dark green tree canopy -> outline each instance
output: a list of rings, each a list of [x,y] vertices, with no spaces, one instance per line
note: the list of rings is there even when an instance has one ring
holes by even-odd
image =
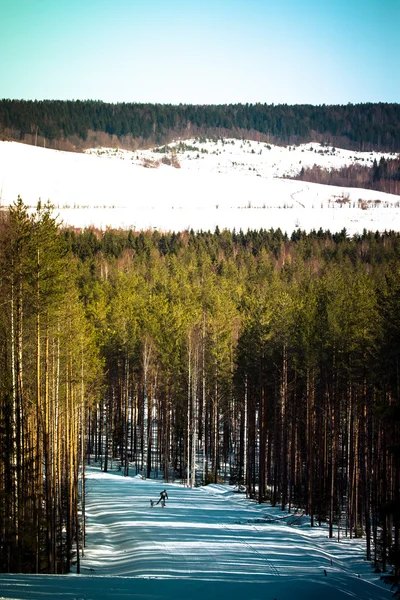
[[[70,139],[75,145],[86,140],[90,132],[104,133],[122,138],[126,136],[141,143],[159,144],[177,136],[189,138],[202,132],[226,135],[256,137],[261,135],[263,139],[281,143],[296,143],[314,141],[360,150],[373,150],[400,151],[400,104],[374,103],[339,105],[273,105],[258,103],[254,104],[204,105],[173,105],[130,103],[112,104],[94,100],[58,101],[48,100],[34,101],[2,99],[0,103],[0,133],[7,137],[24,140],[28,135],[32,144],[38,135],[49,141]]]

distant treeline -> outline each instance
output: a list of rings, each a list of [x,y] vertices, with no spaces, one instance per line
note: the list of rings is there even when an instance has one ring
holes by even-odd
[[[230,257],[248,253],[257,260],[263,257],[266,251],[273,261],[281,264],[299,241],[304,253],[302,261],[317,255],[328,261],[347,260],[356,265],[361,257],[370,264],[378,265],[383,262],[400,261],[400,233],[393,231],[382,233],[365,231],[361,234],[355,234],[350,238],[346,229],[333,233],[328,230],[313,230],[308,233],[297,229],[289,236],[279,228],[242,231],[232,231],[216,228],[214,232],[206,231],[195,232],[191,230],[182,232],[134,231],[108,229],[104,231],[92,227],[84,229],[64,228],[61,232],[66,248],[83,263],[103,257],[108,261],[120,260],[127,251],[135,256],[152,256],[154,252],[161,257],[179,256],[188,248],[194,248],[196,252],[205,251],[208,255],[215,271],[222,272],[225,262],[221,257],[226,255]],[[366,241],[369,241],[368,252],[365,247]]]
[[[55,146],[55,141],[70,143],[71,147],[80,148],[100,134],[122,141],[128,146],[164,143],[177,136],[187,138],[200,133],[242,136],[283,144],[315,141],[358,150],[373,150],[400,151],[400,104],[374,103],[339,105],[276,105],[260,104],[200,105],[172,105],[129,103],[110,104],[99,101],[31,101],[3,99],[0,103],[0,134],[6,138]]]
[[[316,183],[340,186],[347,186],[365,188],[395,194],[400,194],[400,157],[388,160],[382,157],[378,163],[376,159],[371,167],[363,166],[359,164],[350,165],[337,169],[328,169],[315,165],[310,168],[302,168],[299,174],[295,179]]]

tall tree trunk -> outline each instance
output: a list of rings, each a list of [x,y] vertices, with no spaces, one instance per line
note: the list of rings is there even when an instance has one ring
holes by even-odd
[[[259,471],[258,475],[259,483],[259,495],[258,497],[260,505],[264,501],[265,497],[266,482],[265,479],[266,451],[266,437],[265,394],[264,386],[261,378],[261,395],[260,399],[259,420]]]
[[[280,436],[281,440],[280,456],[281,472],[281,508],[284,512],[287,502],[288,478],[287,479],[288,455],[287,450],[288,446],[287,429],[287,415],[288,393],[288,356],[286,342],[283,347],[282,358],[282,369],[281,392],[280,404],[281,408],[280,420],[281,432]]]
[[[195,355],[194,365],[192,379],[192,423],[192,462],[191,483],[191,487],[194,488],[196,484],[196,461],[197,439],[197,430],[198,408],[197,390],[198,372],[198,348],[196,348]]]
[[[243,435],[243,482],[246,488],[246,493],[249,489],[248,470],[248,386],[247,373],[245,376],[244,403],[244,407],[243,428],[244,426]]]
[[[191,396],[192,391],[191,387],[192,383],[192,356],[191,337],[189,333],[188,340],[188,376],[187,399],[187,423],[186,456],[186,483],[187,487],[190,487],[191,478],[190,477],[190,465],[191,453],[190,434],[192,426],[191,420],[192,406],[192,394]]]

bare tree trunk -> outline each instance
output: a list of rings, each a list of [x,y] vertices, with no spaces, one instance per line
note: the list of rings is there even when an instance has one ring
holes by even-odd
[[[191,447],[190,441],[191,423],[191,403],[192,399],[191,396],[192,388],[191,390],[192,378],[192,356],[191,337],[189,333],[188,338],[188,377],[187,400],[187,429],[186,452],[186,483],[187,487],[190,487],[190,469]]]
[[[218,386],[218,380],[216,376],[214,390],[213,415],[213,477],[214,483],[218,483],[218,469],[219,447],[219,442],[218,419],[218,393],[219,395]]]
[[[142,354],[143,368],[143,415],[142,438],[142,477],[145,479],[148,475],[148,460],[147,462],[149,447],[149,410],[148,387],[148,379],[150,363],[152,351],[151,343],[147,338],[144,343]]]
[[[287,473],[288,457],[287,448],[288,444],[287,435],[287,414],[288,392],[288,356],[286,343],[283,347],[282,364],[281,398],[280,400],[281,404],[280,426],[281,424],[281,446],[280,450],[281,476],[281,508],[284,512],[287,502],[287,494],[288,486]]]
[[[124,467],[124,475],[125,477],[129,475],[128,443],[128,430],[129,412],[128,408],[129,402],[129,359],[127,355],[125,358],[124,388],[123,392],[124,404],[124,410],[123,421],[124,433],[123,437],[124,449],[123,463]]]
[[[196,460],[197,438],[197,430],[198,408],[197,390],[198,370],[198,348],[196,348],[194,365],[192,379],[192,461],[191,484],[191,488],[195,487],[196,483]]]
[[[333,536],[334,507],[335,491],[335,480],[336,458],[336,440],[335,429],[336,425],[335,420],[335,413],[334,400],[335,399],[331,398],[331,431],[331,456],[330,479],[330,501],[329,524],[329,537],[332,538]]]
[[[245,379],[244,402],[244,418],[243,447],[244,447],[243,454],[243,481],[247,491],[249,482],[248,481],[248,388],[247,373]]]
[[[265,394],[263,382],[261,376],[261,390],[259,414],[259,463],[258,467],[259,473],[258,472],[259,486],[259,490],[258,499],[260,504],[264,501],[265,497],[265,493],[266,483],[265,479],[266,449],[266,434],[265,411]]]
[[[203,315],[202,340],[202,435],[203,457],[203,485],[207,484],[206,483],[207,463],[207,449],[206,426],[206,380],[205,357],[205,315]]]
[[[171,386],[167,385],[165,396],[165,414],[164,437],[164,480],[167,481],[169,480],[169,463],[170,441],[170,387]]]
[[[37,431],[36,454],[36,513],[35,511],[36,523],[35,559],[35,572],[39,574],[40,568],[40,546],[41,532],[42,510],[43,484],[42,439],[43,441],[42,430],[42,424],[41,383],[41,333],[39,308],[37,308],[36,318],[36,413]],[[39,284],[37,290],[37,307],[39,306]]]

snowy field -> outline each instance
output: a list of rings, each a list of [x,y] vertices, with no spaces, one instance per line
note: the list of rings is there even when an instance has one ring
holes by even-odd
[[[88,470],[87,491],[87,546],[81,566],[81,575],[56,576],[0,575],[0,598],[24,600],[64,599],[77,600],[122,600],[135,598],[172,600],[232,600],[239,597],[248,600],[290,600],[391,599],[391,593],[363,558],[365,548],[363,540],[329,539],[326,526],[311,528],[307,517],[297,514],[289,515],[267,505],[259,505],[234,491],[234,487],[213,485],[192,489],[178,485],[132,477],[125,478],[115,470],[105,474],[93,467]],[[150,507],[150,499],[156,499],[165,486],[169,497],[166,508]]]
[[[290,234],[296,229],[329,229],[333,232],[346,228],[349,234],[360,233],[365,229],[375,231],[400,230],[400,196],[356,188],[347,188],[308,183],[286,179],[306,167],[316,164],[328,168],[357,163],[371,166],[374,159],[395,157],[387,154],[353,152],[312,144],[284,147],[242,140],[185,140],[184,145],[174,144],[180,169],[162,163],[171,156],[170,148],[165,152],[150,150],[132,152],[105,148],[88,150],[85,154],[61,152],[12,142],[0,142],[0,200],[3,207],[12,204],[19,194],[27,206],[35,206],[38,200],[52,201],[63,223],[77,227],[96,226],[103,229],[107,227],[177,231],[186,229],[214,231],[215,227],[240,230],[280,228]]]

